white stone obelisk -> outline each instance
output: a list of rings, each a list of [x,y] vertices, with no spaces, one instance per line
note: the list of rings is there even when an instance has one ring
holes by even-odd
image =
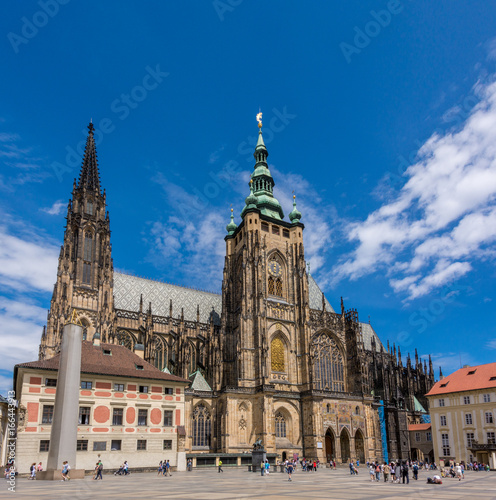
[[[59,479],[61,469],[64,461],[68,461],[71,468],[71,478],[76,478],[80,474],[75,474],[76,464],[77,429],[78,425],[80,377],[81,363],[82,337],[83,328],[76,324],[66,324],[63,330],[58,376],[48,458],[46,479]]]

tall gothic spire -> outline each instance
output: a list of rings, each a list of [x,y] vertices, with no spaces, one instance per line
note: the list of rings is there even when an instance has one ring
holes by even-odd
[[[263,139],[262,129],[261,112],[257,116],[259,131],[258,139],[254,153],[255,163],[254,170],[251,176],[250,185],[250,189],[253,189],[253,194],[256,198],[256,208],[264,215],[280,220],[284,219],[284,214],[281,206],[279,202],[273,195],[274,181],[269,170],[267,162],[268,152]],[[248,203],[243,210],[241,216],[243,217],[248,209]],[[252,200],[251,194],[247,199]]]
[[[94,127],[91,121],[88,127],[89,132],[87,138],[82,166],[77,187],[80,189],[84,188],[88,190],[97,191],[100,195],[100,183],[94,134]]]

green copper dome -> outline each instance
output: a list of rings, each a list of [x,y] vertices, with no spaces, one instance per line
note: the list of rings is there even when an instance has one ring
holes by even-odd
[[[301,212],[298,211],[296,207],[296,200],[294,195],[293,198],[293,209],[291,213],[289,215],[289,219],[291,220],[292,224],[296,224],[299,223],[302,216]]]
[[[231,236],[236,231],[237,227],[238,227],[234,221],[233,210],[231,207],[231,212],[230,221],[228,225],[226,227],[227,233],[228,231],[228,236]]]

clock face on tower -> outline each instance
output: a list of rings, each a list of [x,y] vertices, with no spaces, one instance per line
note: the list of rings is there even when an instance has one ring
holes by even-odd
[[[280,277],[282,274],[282,268],[280,264],[278,262],[274,261],[270,261],[268,267],[269,272],[272,276],[276,277]]]

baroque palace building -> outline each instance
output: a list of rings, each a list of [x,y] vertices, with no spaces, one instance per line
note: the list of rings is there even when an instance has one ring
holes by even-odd
[[[225,239],[226,249],[221,295],[114,272],[110,240],[110,224],[105,191],[101,189],[93,129],[90,125],[80,177],[74,182],[52,299],[39,350],[39,359],[48,359],[56,355],[61,343],[62,330],[73,310],[80,316],[87,341],[99,333],[102,342],[123,345],[132,350],[144,350],[144,358],[161,370],[191,380],[185,395],[185,451],[198,463],[208,464],[210,454],[249,454],[256,440],[261,439],[266,450],[284,459],[295,455],[336,461],[410,458],[408,424],[425,421],[427,402],[424,396],[435,382],[432,363],[408,357],[404,366],[399,347],[384,347],[370,324],[360,322],[356,309],[345,309],[342,299],[338,312],[334,310],[307,269],[305,260],[302,215],[297,209],[295,200],[288,221],[273,193],[274,183],[267,162],[267,153],[260,124],[249,194],[237,226],[232,212]]]

